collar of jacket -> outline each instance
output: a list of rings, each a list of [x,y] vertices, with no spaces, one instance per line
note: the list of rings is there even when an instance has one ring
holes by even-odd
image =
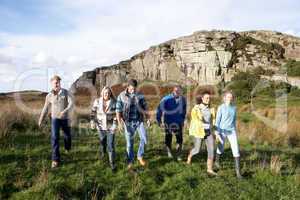
[[[60,95],[62,92],[63,88],[60,88],[60,89],[56,95]],[[51,93],[55,95],[55,92],[52,88]]]

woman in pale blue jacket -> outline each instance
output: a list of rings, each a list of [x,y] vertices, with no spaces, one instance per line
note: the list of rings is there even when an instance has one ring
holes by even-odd
[[[233,105],[233,94],[230,92],[226,92],[224,95],[224,103],[219,106],[217,111],[216,118],[216,137],[219,142],[218,142],[216,155],[215,166],[219,168],[220,166],[219,162],[220,158],[220,156],[224,151],[225,139],[227,138],[230,144],[231,149],[233,156],[235,160],[235,166],[236,174],[238,178],[242,178],[240,171],[240,165],[239,160],[240,156],[238,142],[236,127],[236,106]]]

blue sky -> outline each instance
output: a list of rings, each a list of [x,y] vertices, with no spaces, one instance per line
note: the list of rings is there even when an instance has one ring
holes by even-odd
[[[73,81],[84,71],[93,69],[98,66],[114,64],[156,44],[184,35],[190,34],[198,30],[220,29],[241,31],[246,30],[275,30],[294,35],[300,36],[300,4],[298,0],[274,1],[268,0],[264,1],[252,0],[239,1],[235,0],[190,0],[184,1],[164,0],[109,0],[105,1],[101,0],[0,0],[0,92],[29,89],[48,90],[48,78],[55,73],[61,74],[64,79],[63,85],[68,88]]]

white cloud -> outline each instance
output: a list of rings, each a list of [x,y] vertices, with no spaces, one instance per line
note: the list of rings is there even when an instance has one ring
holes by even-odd
[[[166,0],[162,1],[158,0],[145,1],[141,0],[112,1],[96,0],[65,0],[57,2],[59,9],[67,18],[70,14],[74,29],[57,34],[25,34],[21,33],[15,34],[0,32],[0,54],[12,59],[17,74],[33,68],[50,69],[55,72],[64,74],[70,82],[74,81],[83,71],[90,70],[96,67],[114,64],[131,56],[153,45],[184,35],[190,34],[195,31],[206,29],[226,29],[234,30],[273,29],[280,31],[293,30],[288,33],[300,35],[299,24],[300,20],[297,7],[292,5],[289,0],[282,6],[269,0],[265,2],[258,1],[242,1],[226,0],[222,1],[206,0],[198,0],[180,1]],[[9,67],[4,64],[4,68]],[[37,86],[33,84],[33,89]]]

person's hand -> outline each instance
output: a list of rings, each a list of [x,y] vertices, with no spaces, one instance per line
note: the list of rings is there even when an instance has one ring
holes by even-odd
[[[220,142],[222,141],[221,137],[217,131],[215,131],[216,140]]]
[[[62,119],[65,113],[64,112],[60,112],[58,117],[61,119],[61,117]]]
[[[146,123],[147,123],[147,127],[150,127],[151,126],[151,122],[149,118]]]
[[[38,126],[40,129],[42,125],[42,121],[40,119],[38,122]]]
[[[92,130],[95,130],[96,126],[94,121],[91,121],[90,124]]]
[[[123,121],[119,121],[118,124],[118,130],[121,132],[125,131],[124,130],[124,125],[125,125]]]
[[[164,127],[166,126],[162,123],[159,123],[158,126],[162,129],[166,128]]]

